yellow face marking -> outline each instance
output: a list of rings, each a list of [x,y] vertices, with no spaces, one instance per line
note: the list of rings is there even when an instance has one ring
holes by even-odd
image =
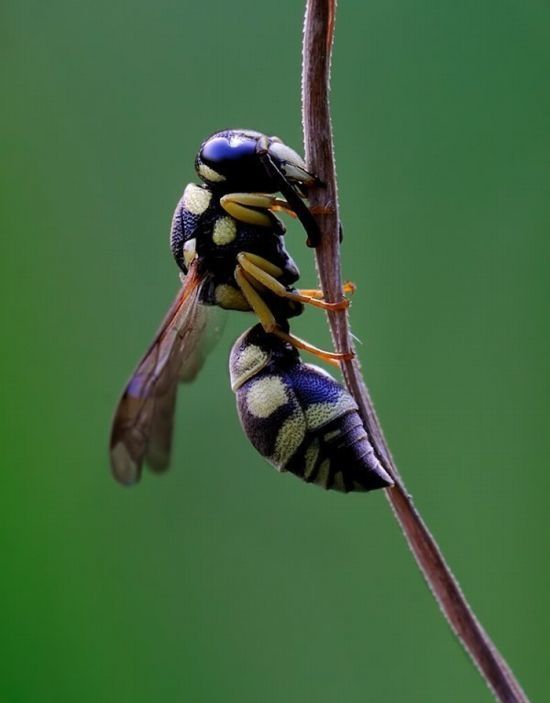
[[[268,361],[270,354],[257,345],[250,344],[240,352],[238,357],[233,365],[232,372],[232,390],[236,391],[240,386],[264,367]]]
[[[229,284],[219,284],[215,290],[215,298],[217,305],[225,309],[233,310],[246,311],[250,311],[250,306],[241,292]]]
[[[247,393],[246,400],[248,410],[254,416],[258,418],[267,418],[279,408],[288,402],[288,396],[284,384],[279,376],[267,376],[267,377],[256,380],[251,386]]]
[[[291,415],[281,426],[277,435],[274,452],[272,460],[280,470],[284,470],[284,468],[304,440],[306,425],[302,412],[298,410]]]
[[[320,447],[318,438],[314,438],[306,449],[305,455],[304,478],[308,480],[315,468],[319,453],[319,449]]]
[[[211,192],[192,183],[186,186],[183,196],[183,202],[186,209],[191,213],[195,215],[200,215],[208,208],[212,196]]]
[[[216,171],[205,164],[201,164],[198,168],[199,175],[207,181],[216,183],[225,181],[226,177],[216,172]]]
[[[301,156],[300,156],[292,149],[283,143],[279,141],[276,143],[271,145],[268,151],[286,165],[287,163],[300,169],[301,170],[306,171],[306,165]]]
[[[222,217],[217,219],[214,225],[213,238],[214,244],[222,246],[231,243],[236,237],[237,228],[235,220],[230,217]]]
[[[357,409],[355,402],[348,394],[342,393],[336,402],[315,403],[308,406],[305,411],[306,416],[309,429],[315,430],[340,417],[346,413]]]
[[[329,475],[330,463],[330,459],[327,458],[321,463],[315,482],[322,486],[326,488],[328,483]]]

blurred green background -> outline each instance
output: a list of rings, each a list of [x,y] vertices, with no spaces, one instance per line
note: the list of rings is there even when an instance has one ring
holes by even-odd
[[[178,276],[166,243],[172,210],[186,182],[195,179],[192,159],[203,136],[225,126],[245,126],[275,134],[301,148],[299,85],[302,2],[62,1],[6,0],[1,9],[3,294],[2,455],[1,702],[14,703],[209,701],[482,702],[492,698],[446,626],[420,577],[381,492],[363,497],[328,494],[275,472],[248,446],[239,426],[226,373],[230,342],[253,321],[236,313],[198,381],[181,392],[173,472],[160,479],[147,474],[138,488],[123,490],[109,476],[106,447],[112,409],[126,378],[149,341],[178,287]],[[359,284],[351,315],[368,381],[401,472],[476,610],[534,701],[550,698],[549,647],[548,398],[550,373],[548,132],[549,4],[538,0],[340,2],[332,96],[344,233],[344,276]],[[289,244],[302,269],[304,285],[313,285],[315,271],[300,228],[290,223]],[[323,315],[310,310],[296,325],[298,333],[325,347],[329,342]]]

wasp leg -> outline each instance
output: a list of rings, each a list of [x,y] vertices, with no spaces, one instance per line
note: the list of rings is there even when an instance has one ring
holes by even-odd
[[[273,223],[265,210],[278,210],[283,211],[295,217],[297,217],[287,202],[272,195],[259,193],[230,193],[223,196],[220,200],[220,204],[227,213],[236,219],[249,224],[267,227],[272,227]]]
[[[236,281],[244,296],[266,332],[273,334],[286,341],[295,347],[309,352],[318,357],[334,365],[338,366],[340,362],[352,359],[355,355],[351,352],[341,353],[324,351],[291,334],[286,332],[280,328],[272,312],[259,293],[250,282],[247,278],[243,269],[238,265],[235,270],[234,276]]]
[[[317,307],[326,310],[334,311],[346,309],[349,305],[349,301],[345,299],[341,301],[333,303],[327,302],[308,295],[304,295],[296,291],[290,291],[279,281],[275,278],[275,274],[272,271],[275,267],[268,261],[256,255],[244,252],[240,252],[237,256],[238,263],[251,278],[260,283],[278,296]]]
[[[322,350],[294,335],[286,332],[278,328],[271,332],[286,341],[296,348],[306,351],[319,358],[338,367],[340,362],[352,360],[355,356],[353,352],[329,352]]]
[[[269,146],[267,136],[257,140],[256,153],[267,175],[277,184],[280,191],[304,227],[308,236],[306,242],[309,247],[316,247],[319,243],[322,236],[317,223],[303,200],[303,195],[300,189],[296,187],[275,162],[269,154]],[[324,185],[317,177],[302,168],[302,175],[300,180],[305,187],[315,184],[319,186]]]
[[[227,213],[238,220],[250,224],[269,227],[272,224],[263,210],[281,211],[294,218],[298,217],[297,213],[293,210],[290,204],[285,200],[268,194],[260,193],[254,193],[237,192],[227,194],[221,197],[220,204]],[[318,214],[322,215],[333,214],[333,209],[326,206],[316,206],[309,209],[312,214]]]
[[[319,289],[299,289],[298,292],[302,295],[312,297],[310,298],[323,299],[325,294]],[[356,291],[357,287],[356,284],[350,281],[348,281],[343,284],[342,289],[342,293],[345,295],[353,295]]]
[[[309,209],[312,214],[323,215],[331,215],[335,213],[334,209],[328,206],[319,205],[317,206],[313,206],[309,208]]]

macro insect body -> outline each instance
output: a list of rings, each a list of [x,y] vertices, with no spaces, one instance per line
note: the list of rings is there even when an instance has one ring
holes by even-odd
[[[306,481],[345,492],[371,490],[390,486],[393,482],[379,462],[369,441],[352,396],[324,370],[316,366],[302,362],[296,348],[275,335],[266,334],[261,325],[257,325],[242,335],[233,346],[230,357],[230,374],[232,387],[237,397],[237,407],[243,428],[254,447],[278,469],[291,472]]]
[[[300,275],[284,244],[285,227],[274,212],[280,209],[298,217],[306,230],[310,246],[319,242],[317,225],[304,201],[308,187],[317,182],[297,153],[277,139],[249,130],[226,130],[210,136],[202,145],[194,164],[203,184],[188,184],[173,216],[170,240],[171,251],[182,273],[182,287],[156,336],[127,385],[115,411],[110,444],[111,464],[115,478],[127,486],[138,481],[144,461],[154,471],[162,471],[168,467],[178,381],[192,381],[202,365],[210,312],[214,307],[254,312],[261,324],[238,341],[231,354],[232,377],[243,427],[256,448],[278,466],[319,484],[344,490],[368,490],[393,483],[372,453],[351,396],[325,372],[301,362],[296,349],[303,349],[332,362],[342,361],[350,355],[320,350],[290,333],[288,320],[302,312],[304,303],[332,311],[345,308],[349,301],[326,302],[318,291],[300,291],[293,287]],[[261,444],[261,432],[280,437],[287,449],[282,453]],[[249,400],[263,388],[264,408],[255,403],[256,419],[268,420],[259,424],[248,415]],[[322,404],[335,407],[321,421],[310,422],[315,412],[307,407]],[[301,427],[293,436],[289,429],[292,422],[296,428],[298,406],[306,410]],[[289,401],[290,417],[281,416],[283,395]],[[355,468],[335,470],[338,456]],[[266,363],[247,365],[259,350]],[[281,382],[277,399],[274,378],[278,368]],[[364,467],[359,481],[354,469]],[[312,457],[318,445],[317,459]],[[275,197],[279,191],[285,199]]]

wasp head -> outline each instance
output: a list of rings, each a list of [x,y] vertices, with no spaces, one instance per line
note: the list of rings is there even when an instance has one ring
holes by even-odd
[[[229,191],[260,192],[273,193],[281,190],[282,179],[303,196],[305,188],[318,182],[315,176],[308,172],[304,161],[294,150],[287,146],[278,137],[269,137],[253,130],[223,130],[212,135],[202,144],[196,159],[196,170],[201,179],[210,186]]]
[[[308,235],[308,246],[317,246],[320,240],[320,232],[317,224],[304,202],[309,188],[314,185],[322,185],[321,181],[307,170],[304,160],[293,150],[276,137],[269,137],[253,130],[224,130],[211,135],[202,145],[196,159],[196,169],[199,176],[212,189],[226,193],[237,192],[257,192],[270,193],[281,192],[285,198],[289,207],[302,223]]]

